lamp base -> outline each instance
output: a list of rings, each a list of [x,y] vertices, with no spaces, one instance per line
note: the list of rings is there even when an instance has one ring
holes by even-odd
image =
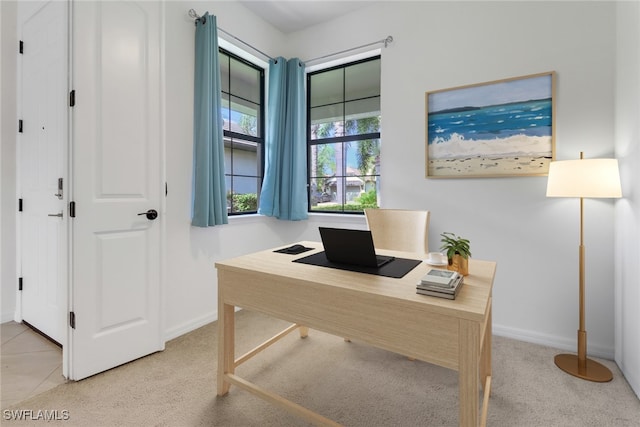
[[[612,380],[613,376],[611,371],[603,365],[597,362],[587,358],[586,361],[586,366],[584,369],[580,369],[578,356],[574,354],[560,354],[555,356],[554,361],[557,366],[565,372],[582,379],[597,382],[607,382]]]

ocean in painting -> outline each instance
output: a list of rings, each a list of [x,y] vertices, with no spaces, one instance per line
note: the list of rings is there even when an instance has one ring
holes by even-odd
[[[552,102],[551,98],[533,100],[478,107],[473,106],[457,107],[428,113],[428,148],[430,161],[438,161],[477,158],[505,159],[530,158],[550,158],[552,154]]]

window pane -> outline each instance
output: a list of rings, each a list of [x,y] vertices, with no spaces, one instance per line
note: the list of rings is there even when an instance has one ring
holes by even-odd
[[[236,175],[246,175],[256,177],[260,176],[260,164],[261,164],[259,144],[254,142],[234,139],[231,143],[231,147],[233,150],[233,154],[232,163],[226,168],[231,170],[231,174]]]
[[[344,74],[343,69],[336,69],[336,70],[310,75],[310,90],[311,96],[309,101],[311,107],[315,107],[339,102],[343,102],[343,82]]]
[[[222,92],[221,97],[222,108],[223,128],[225,130],[231,130],[231,115],[229,99],[229,95]]]
[[[219,51],[219,60],[221,76],[221,88],[222,92],[229,93],[229,76],[230,72],[229,67],[229,56]]]
[[[239,97],[257,104],[260,103],[260,71],[248,65],[233,58],[231,58],[230,65],[231,78],[230,87],[230,93],[235,96]]]
[[[345,101],[381,95],[380,94],[380,59],[372,61],[369,61],[350,66],[345,69]]]
[[[344,175],[344,168],[345,164],[344,159],[345,155],[344,150],[346,146],[342,143],[334,143],[332,144],[322,144],[310,146],[310,158],[309,173],[311,177],[327,177],[339,175]]]
[[[261,131],[259,128],[259,110],[260,106],[231,95],[231,104],[230,119],[231,123],[230,128],[227,128],[225,121],[225,129],[235,132],[253,136],[259,136]]]
[[[333,177],[327,180],[324,190],[321,189],[319,184],[312,180],[309,197],[311,202],[311,209],[315,211],[340,212],[362,212],[367,208],[378,208],[377,189],[379,177],[373,176],[349,176],[345,177]]]
[[[380,142],[377,138],[373,140],[355,141],[349,143],[345,143],[347,156],[347,175],[374,175],[379,173],[375,170],[380,154]]]
[[[327,123],[331,122],[342,121],[344,114],[344,104],[340,103],[341,104],[333,104],[325,106],[312,108],[310,112],[311,118],[311,124]]]
[[[250,104],[231,96],[231,105],[227,94],[222,94],[222,116],[224,123],[223,129],[247,135],[256,136],[261,136],[260,121],[259,119],[260,115],[260,105]]]
[[[335,104],[327,106],[314,108],[310,111],[311,120],[311,139],[319,139],[335,137],[344,135],[344,128],[343,124],[344,108],[344,104]]]
[[[231,208],[231,213],[248,212],[253,212],[257,211],[258,203],[258,179],[254,177],[233,176],[231,179],[231,184],[234,192],[227,192],[228,204]]]
[[[328,179],[326,178],[311,179],[309,199],[312,206],[323,207],[325,208],[338,205],[336,202],[336,192],[332,193],[331,190]]]
[[[347,102],[345,106],[346,112],[345,135],[355,135],[380,132],[380,113],[379,108],[380,98],[369,98],[363,100]]]

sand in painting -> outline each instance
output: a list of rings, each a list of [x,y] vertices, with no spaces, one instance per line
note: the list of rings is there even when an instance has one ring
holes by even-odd
[[[447,159],[430,159],[428,165],[430,177],[465,177],[478,176],[539,175],[547,173],[551,158],[547,157],[532,157],[521,156],[512,158],[498,158],[486,157]]]

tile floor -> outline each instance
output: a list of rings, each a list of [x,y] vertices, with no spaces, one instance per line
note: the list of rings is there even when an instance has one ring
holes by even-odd
[[[1,405],[2,409],[45,391],[65,382],[62,372],[62,349],[25,325],[14,322],[1,323],[0,335],[1,339],[0,350],[0,385]]]

